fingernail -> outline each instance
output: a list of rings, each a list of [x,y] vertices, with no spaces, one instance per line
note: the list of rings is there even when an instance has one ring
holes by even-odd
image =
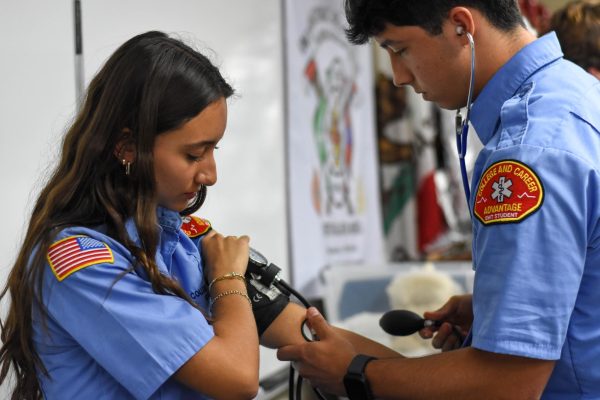
[[[316,307],[310,307],[307,311],[307,315],[311,317],[319,316],[320,314]]]

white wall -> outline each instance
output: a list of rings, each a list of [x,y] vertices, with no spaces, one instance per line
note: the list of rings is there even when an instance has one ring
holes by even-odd
[[[206,0],[82,0],[85,75],[87,82],[114,49],[131,36],[152,29],[178,34],[212,59],[221,69],[225,77],[234,87],[240,96],[230,101],[228,129],[217,153],[219,183],[210,189],[206,205],[198,214],[208,218],[219,231],[235,234],[250,234],[252,245],[282,267],[287,267],[287,237],[285,223],[285,203],[283,143],[283,114],[281,13],[279,0],[248,1],[244,0],[229,0],[225,2]]]
[[[285,209],[281,12],[279,0],[229,0],[225,2],[205,0],[82,0],[84,60],[86,83],[115,48],[134,34],[153,29],[180,34],[219,65],[224,75],[240,95],[230,103],[228,129],[218,151],[219,184],[210,189],[206,205],[198,214],[208,218],[219,231],[231,234],[250,234],[252,245],[285,270],[284,277],[288,277],[287,240]],[[2,222],[0,226],[0,283],[2,287],[16,253],[30,209],[40,187],[49,163],[55,158],[61,135],[75,108],[74,42],[72,1],[0,0],[0,171]],[[274,352],[263,349],[261,356],[261,377],[284,365],[275,359]],[[7,396],[0,389],[0,399]]]
[[[27,218],[44,177],[48,165],[55,157],[60,136],[67,121],[71,118],[75,102],[72,13],[69,1],[50,2],[27,0],[18,1],[0,0],[0,100],[0,208],[2,212],[2,222],[0,226],[0,283],[3,287],[23,233]],[[0,387],[0,399],[8,398],[6,384]],[[0,312],[4,311],[7,304],[3,303]]]
[[[2,195],[0,201],[0,207],[3,211],[0,227],[0,266],[3,277],[15,255],[27,214],[37,193],[47,165],[55,156],[64,125],[71,116],[75,101],[72,20],[69,2],[11,1],[3,0],[0,4],[0,84],[0,174]]]

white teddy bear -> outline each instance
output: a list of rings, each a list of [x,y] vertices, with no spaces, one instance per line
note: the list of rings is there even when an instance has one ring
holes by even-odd
[[[421,316],[426,311],[432,311],[438,309],[453,295],[462,293],[461,289],[455,280],[448,274],[435,268],[433,264],[427,263],[421,268],[396,275],[386,289],[391,309],[402,309],[412,311]],[[437,352],[431,345],[431,341],[423,339],[416,333],[409,336],[395,336],[391,338],[390,346],[395,350],[407,356],[420,356]]]

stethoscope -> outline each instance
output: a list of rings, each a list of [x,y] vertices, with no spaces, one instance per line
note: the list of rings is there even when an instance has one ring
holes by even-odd
[[[455,123],[457,147],[461,172],[462,182],[468,206],[470,203],[470,189],[465,158],[467,151],[467,140],[469,127],[470,115],[474,87],[475,71],[475,48],[473,36],[468,32],[466,32],[470,47],[471,53],[471,60],[470,79],[467,102],[466,109],[466,118],[463,120],[462,114],[457,110]],[[457,34],[462,35],[464,29],[460,26],[456,28]]]
[[[467,141],[474,85],[475,71],[475,48],[473,36],[468,32],[466,32],[471,52],[471,59],[470,78],[467,102],[466,107],[466,117],[464,121],[459,109],[457,110],[456,119],[456,126],[455,126],[457,146],[463,186],[469,212],[471,212],[470,203],[470,189],[466,166],[465,158],[467,151]],[[463,342],[461,347],[465,347],[470,346],[472,338],[472,331],[470,330]],[[463,31],[463,28],[459,26],[456,30],[457,34],[462,35]]]

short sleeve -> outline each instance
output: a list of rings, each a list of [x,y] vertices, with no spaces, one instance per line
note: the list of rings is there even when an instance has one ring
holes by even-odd
[[[175,372],[214,336],[212,329],[201,312],[179,297],[154,293],[150,283],[131,270],[126,251],[111,249],[114,261],[88,265],[60,281],[51,273],[45,274],[44,300],[50,316],[100,365],[122,385],[137,398],[147,398],[153,393]]]
[[[475,268],[473,346],[488,351],[542,359],[559,359],[577,297],[584,269],[588,239],[588,213],[591,206],[587,185],[596,173],[584,161],[565,151],[540,147],[521,145],[494,152],[488,165],[504,160],[513,160],[524,166],[538,178],[543,192],[543,202],[529,214],[515,220],[486,224],[480,220],[474,221],[474,233],[473,252]],[[496,196],[500,182],[499,174],[491,177],[490,185],[496,183]],[[518,190],[504,192],[513,196],[526,196]],[[480,186],[486,178],[484,173]]]

